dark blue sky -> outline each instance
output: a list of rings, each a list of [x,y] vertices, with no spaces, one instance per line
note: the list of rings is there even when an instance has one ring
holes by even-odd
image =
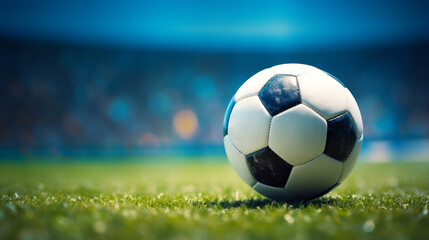
[[[31,40],[43,40],[68,43],[114,45],[133,47],[160,48],[234,49],[253,50],[259,49],[270,50],[357,46],[403,43],[418,41],[427,41],[429,37],[429,4],[424,1],[315,1],[179,1],[141,1],[134,3],[127,1],[48,1],[44,0],[34,1],[14,1],[0,1],[0,36],[10,38],[19,38]]]

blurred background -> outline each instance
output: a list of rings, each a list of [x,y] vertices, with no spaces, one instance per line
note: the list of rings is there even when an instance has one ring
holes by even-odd
[[[283,63],[303,63],[315,66],[335,75],[351,90],[357,100],[363,116],[365,140],[361,160],[366,161],[425,161],[429,153],[429,17],[427,13],[429,5],[426,1],[353,1],[341,2],[312,0],[303,2],[277,1],[138,1],[2,1],[0,2],[0,159],[30,159],[40,156],[86,157],[109,156],[224,156],[222,136],[222,121],[227,104],[240,85],[259,70]]]

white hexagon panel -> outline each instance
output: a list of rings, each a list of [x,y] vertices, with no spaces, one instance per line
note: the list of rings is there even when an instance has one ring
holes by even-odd
[[[329,119],[338,115],[346,111],[347,107],[347,98],[345,89],[342,84],[332,77],[325,73],[320,71],[311,72],[305,73],[297,77],[298,79],[302,101],[306,105],[314,110],[326,119]]]
[[[258,182],[253,186],[253,188],[254,190],[261,194],[270,198],[274,200],[287,200],[291,197],[290,196],[287,191],[283,188],[278,187],[274,187]]]
[[[320,155],[324,151],[326,142],[327,132],[327,121],[311,109],[304,105],[300,104],[273,117],[271,125],[270,134],[268,145],[274,152],[290,164],[296,166],[304,163]]]
[[[234,105],[228,123],[228,135],[235,146],[245,155],[255,152],[267,146],[268,144],[268,135],[270,122],[272,118],[257,96],[253,96],[241,100]]]
[[[274,76],[274,72],[270,69],[272,68],[267,68],[257,73],[250,78],[239,88],[234,97],[236,102],[237,102],[246,97],[254,95],[257,95],[259,91],[266,82],[273,76]]]
[[[224,139],[224,143],[225,149],[228,159],[230,163],[233,168],[244,182],[251,186],[255,185],[256,181],[256,180],[250,171],[247,164],[246,156],[241,153],[234,145],[229,137],[230,136],[225,136]]]
[[[341,174],[343,163],[331,158],[324,154],[323,154],[308,162],[298,166],[293,167],[286,185],[285,188],[294,199],[310,199],[322,195],[336,186]]]

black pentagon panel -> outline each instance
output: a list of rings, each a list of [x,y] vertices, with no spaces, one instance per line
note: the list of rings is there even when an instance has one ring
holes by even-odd
[[[287,75],[283,74],[279,74],[272,77],[262,88],[259,93],[259,97],[269,113],[273,116],[277,114],[295,106],[301,103],[301,98],[298,84],[296,76]]]
[[[352,151],[357,140],[357,135],[352,121],[348,113],[345,113],[338,116],[328,120],[328,126],[327,139],[324,153],[329,156],[339,161],[344,162],[348,157]]]
[[[234,97],[235,96],[233,96],[228,106],[224,117],[223,128],[223,136],[225,137],[228,133],[228,125],[231,113],[233,108],[236,103]]]
[[[250,171],[257,181],[270,186],[277,187],[284,187],[288,179],[293,166],[289,164],[276,154],[268,147],[247,156],[247,161]]]

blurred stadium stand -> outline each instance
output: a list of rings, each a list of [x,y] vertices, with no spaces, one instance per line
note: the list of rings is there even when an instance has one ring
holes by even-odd
[[[81,39],[63,40],[47,33],[39,35],[27,29],[10,31],[11,27],[28,26],[19,22],[19,13],[17,19],[0,23],[0,157],[49,155],[82,156],[169,155],[223,155],[222,128],[223,114],[230,99],[241,84],[259,70],[278,64],[294,62],[312,65],[331,73],[343,81],[356,98],[363,116],[365,140],[363,159],[383,161],[406,159],[416,160],[427,159],[429,152],[429,103],[427,93],[429,89],[429,31],[423,26],[428,17],[422,18],[419,14],[410,24],[406,22],[388,31],[385,38],[366,39],[348,40],[326,44],[303,46],[291,42],[283,49],[281,42],[265,50],[257,44],[265,39],[254,38],[245,48],[239,48],[240,42],[231,45],[203,44],[197,40],[185,42],[181,37],[178,45],[146,43],[139,45],[123,42],[107,43],[89,35]],[[409,38],[403,38],[401,30],[410,25],[415,26],[408,34]],[[397,6],[384,13],[387,17],[403,9]],[[315,41],[328,42],[320,33]],[[408,9],[408,14],[412,14],[418,7]],[[355,19],[351,26],[359,26]],[[347,29],[347,23],[342,23],[343,29]]]

